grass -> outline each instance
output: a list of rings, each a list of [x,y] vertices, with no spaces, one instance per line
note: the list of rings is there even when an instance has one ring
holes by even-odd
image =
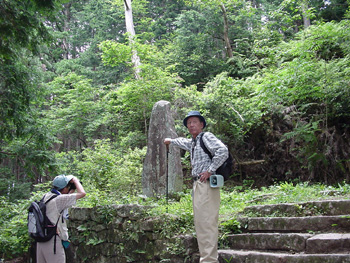
[[[312,184],[305,182],[300,183],[284,182],[267,187],[255,188],[229,185],[229,181],[221,190],[220,221],[229,220],[233,218],[247,206],[268,204],[293,203],[331,199],[346,199],[350,197],[350,185],[345,183],[334,186],[328,186],[321,184]],[[167,213],[186,219],[190,221],[192,218],[192,204],[191,189],[187,188],[181,193],[177,193],[175,198],[169,198],[167,201],[165,197],[149,198],[141,195],[133,196],[126,196],[117,198],[109,193],[103,192],[96,189],[87,191],[88,196],[77,203],[82,207],[93,207],[97,205],[124,204],[132,204],[145,205],[153,207],[149,212],[150,216],[161,216]]]
[[[260,189],[248,189],[244,190],[240,188],[234,188],[230,190],[222,190],[222,199],[220,213],[222,215],[234,215],[243,210],[245,206],[256,205],[288,203],[294,203],[311,201],[348,198],[350,194],[350,185],[346,184],[335,186],[327,186],[320,184],[299,183],[295,184],[287,182],[283,182],[269,187],[263,187]]]
[[[269,187],[263,187],[259,189],[255,189],[239,187],[224,187],[221,191],[221,200],[220,213],[221,221],[233,217],[243,210],[246,206],[255,205],[289,203],[294,203],[310,201],[337,199],[346,199],[350,197],[350,185],[346,184],[340,184],[336,186],[328,186],[320,184],[299,183],[295,184],[287,182],[283,182]],[[178,201],[171,200],[168,206],[169,213],[180,215],[185,212],[192,212],[192,201],[190,192],[186,194]],[[160,200],[157,204],[157,211],[161,213],[166,210],[164,200]]]

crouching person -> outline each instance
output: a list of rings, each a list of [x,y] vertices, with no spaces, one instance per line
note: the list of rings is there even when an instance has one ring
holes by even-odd
[[[37,246],[36,253],[37,263],[66,263],[66,257],[64,248],[69,246],[69,239],[68,230],[66,222],[68,218],[68,209],[76,204],[76,201],[81,198],[85,197],[86,193],[82,185],[78,179],[72,175],[57,175],[52,182],[53,187],[51,191],[44,196],[44,202],[46,202],[46,214],[51,223],[57,224],[57,230],[56,235],[46,242],[37,242]]]

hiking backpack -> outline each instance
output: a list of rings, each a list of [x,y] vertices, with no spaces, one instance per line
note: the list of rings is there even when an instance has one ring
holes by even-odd
[[[45,202],[44,201],[45,196],[39,201],[32,202],[28,209],[28,231],[30,235],[35,241],[40,242],[44,242],[49,241],[52,237],[56,235],[57,229],[57,225],[58,221],[54,224],[49,220],[46,214],[46,204],[58,196],[59,195],[53,195],[50,199]]]
[[[228,157],[222,165],[216,170],[216,174],[222,175],[224,177],[224,181],[228,180],[232,174],[233,172],[233,162],[234,164],[233,158],[230,152],[231,151],[228,151],[229,155]],[[203,141],[203,136],[201,136],[200,139],[200,145],[206,154],[209,155],[210,159],[214,158],[205,145]]]

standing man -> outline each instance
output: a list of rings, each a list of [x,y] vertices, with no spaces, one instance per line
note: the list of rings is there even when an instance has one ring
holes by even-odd
[[[191,163],[192,167],[193,187],[193,192],[192,196],[193,200],[194,221],[200,255],[200,263],[218,263],[218,221],[220,201],[220,188],[210,188],[209,178],[224,162],[228,157],[228,150],[226,146],[210,132],[203,133],[203,129],[206,127],[206,122],[203,116],[197,111],[190,111],[183,121],[184,127],[185,125],[193,138],[189,139],[180,137],[175,139],[166,138],[163,143],[174,145],[190,152]],[[212,155],[212,159],[205,153],[200,144],[201,136],[205,145]]]
[[[68,209],[76,204],[76,200],[85,197],[86,194],[82,185],[77,178],[72,175],[59,175],[54,178],[52,185],[53,185],[53,189],[43,197],[45,202],[55,195],[59,195],[48,202],[46,206],[46,214],[51,223],[56,224],[57,222],[57,234],[50,240],[46,242],[37,242],[37,263],[66,263],[66,258],[64,248],[69,246],[69,240],[68,230],[66,222],[68,218]],[[73,193],[76,189],[77,193]]]

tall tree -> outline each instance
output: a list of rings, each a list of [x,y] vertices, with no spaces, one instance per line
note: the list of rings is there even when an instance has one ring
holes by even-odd
[[[301,9],[303,18],[304,28],[308,28],[311,24],[310,15],[309,9],[308,0],[303,0],[301,3]]]
[[[28,62],[27,58],[38,53],[39,45],[50,37],[43,22],[45,15],[49,15],[54,10],[56,1],[32,0],[34,1],[6,0],[0,0],[0,29],[1,33],[0,38],[0,102],[1,106],[0,113],[0,142],[4,139],[19,135],[24,132],[25,119],[24,117],[35,94],[31,89],[33,88],[30,69],[25,66]]]
[[[129,42],[132,46],[134,44],[135,32],[133,18],[131,0],[124,0],[125,16],[125,21],[127,32],[129,35]],[[132,51],[132,62],[134,66],[134,74],[136,79],[140,79],[140,63],[141,65],[140,59],[135,48],[133,48]]]
[[[223,35],[225,43],[225,47],[227,52],[228,57],[231,58],[233,57],[233,54],[231,45],[229,37],[229,27],[228,18],[225,6],[223,3],[220,3],[219,5],[221,9],[223,14],[224,26],[224,33]]]
[[[171,49],[168,59],[175,65],[175,69],[184,80],[186,85],[196,84],[202,86],[208,79],[224,69],[227,57],[224,42],[222,36],[222,22],[220,21],[221,15],[218,11],[218,8],[214,9],[210,7],[199,11],[195,10],[184,11],[178,18],[175,24],[177,28],[175,31],[175,35],[173,43],[169,45],[169,49]]]
[[[60,7],[61,1],[51,0],[34,0],[30,1],[12,0],[0,0],[0,28],[1,32],[0,39],[0,112],[0,164],[7,163],[9,171],[0,174],[8,179],[12,179],[9,175],[16,175],[15,179],[27,178],[36,176],[38,178],[50,164],[50,156],[45,150],[50,142],[49,136],[45,127],[40,126],[35,106],[41,97],[42,87],[39,83],[42,79],[42,62],[39,54],[43,45],[48,43],[51,38],[44,22],[52,18]]]
[[[205,1],[194,1],[197,2],[200,6],[204,7],[205,6],[217,6],[221,9],[223,18],[223,37],[225,44],[225,49],[228,57],[231,58],[232,58],[233,54],[232,51],[231,42],[229,38],[229,28],[228,15],[226,9],[225,3],[226,1],[216,0],[207,0]],[[234,3],[238,1],[233,1]],[[231,2],[229,1],[227,1],[227,2]]]

